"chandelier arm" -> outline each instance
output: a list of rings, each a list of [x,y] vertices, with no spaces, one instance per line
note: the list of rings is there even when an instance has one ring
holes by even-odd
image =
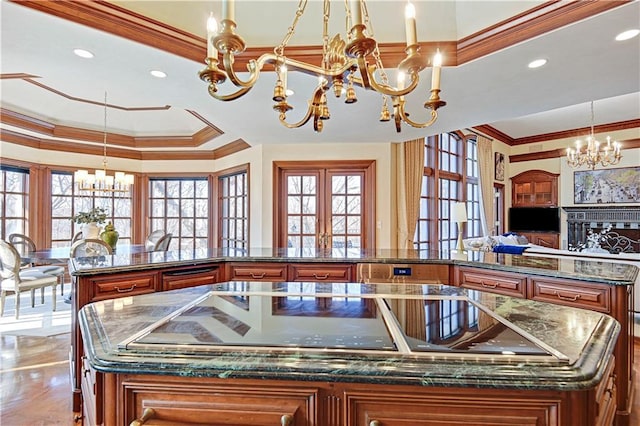
[[[415,128],[424,128],[429,126],[433,124],[437,119],[437,110],[431,110],[431,119],[423,123],[419,123],[411,120],[405,112],[404,105],[404,101],[402,100],[396,110],[397,111],[396,115],[400,115],[403,121]]]
[[[376,82],[374,74],[377,68],[373,65],[371,65],[366,68],[368,86],[361,86],[368,89],[372,89],[379,93],[394,97],[407,95],[413,91],[417,86],[419,82],[419,77],[417,73],[413,72],[410,73],[411,79],[409,84],[404,89],[396,89],[386,84]],[[360,68],[362,76],[363,68]]]
[[[321,87],[317,87],[313,95],[312,99],[308,101],[308,108],[303,118],[299,122],[290,124],[286,122],[286,114],[282,112],[279,116],[280,121],[285,127],[290,128],[298,128],[306,124],[310,120],[312,116],[319,117],[318,108],[321,102],[322,94],[324,93]],[[314,123],[314,128],[318,131],[315,124]]]
[[[257,60],[250,60],[247,66],[248,71],[250,72],[250,76],[248,80],[244,81],[239,78],[236,74],[233,68],[234,58],[233,52],[228,51],[223,54],[223,63],[224,69],[229,79],[235,86],[240,87],[249,87],[255,85],[258,79],[263,63],[259,66]]]
[[[221,95],[217,93],[217,89],[213,85],[209,85],[208,91],[211,96],[216,99],[222,101],[231,101],[239,98],[249,92],[254,86],[248,87],[244,87],[233,93],[226,95]]]

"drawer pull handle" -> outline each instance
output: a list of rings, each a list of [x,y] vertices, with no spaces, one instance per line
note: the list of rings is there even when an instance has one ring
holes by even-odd
[[[382,426],[382,423],[380,421],[376,420],[372,420],[369,424],[369,426]]]
[[[329,277],[329,273],[324,274],[323,276],[319,276],[318,274],[314,273],[313,276],[316,280],[317,279],[323,280],[328,278]]]
[[[554,291],[554,294],[561,300],[567,301],[571,301],[573,302],[578,300],[581,296],[580,294],[577,294],[572,297],[568,296],[564,296],[559,293],[558,291]]]
[[[136,288],[136,284],[134,284],[130,287],[125,289],[121,289],[121,288],[116,286],[115,288],[118,293],[124,293],[132,291]]]
[[[250,273],[251,277],[255,279],[261,279],[265,277],[266,273],[262,272],[264,273],[258,274]]]
[[[144,410],[141,418],[133,420],[130,424],[130,426],[143,426],[147,421],[152,419],[155,414],[155,410],[151,408],[145,408]]]
[[[281,418],[281,426],[289,426],[293,425],[293,416],[286,414],[288,415],[283,415]]]
[[[481,285],[486,288],[489,288],[494,289],[498,287],[498,283],[494,282],[488,283],[484,281],[481,281]]]

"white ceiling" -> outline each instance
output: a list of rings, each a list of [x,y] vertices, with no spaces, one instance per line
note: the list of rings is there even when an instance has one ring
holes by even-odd
[[[589,102],[595,100],[595,125],[640,118],[640,36],[625,42],[613,41],[616,34],[630,28],[640,28],[640,2],[636,1],[464,64],[442,69],[442,97],[447,103],[434,126],[418,130],[403,124],[402,133],[396,133],[393,122],[379,123],[380,95],[357,88],[359,102],[351,105],[329,98],[331,119],[325,122],[323,133],[315,134],[310,123],[299,129],[285,129],[279,122],[271,100],[275,77],[266,72],[248,95],[234,102],[219,102],[207,95],[206,86],[196,75],[205,65],[3,0],[1,4],[1,74],[24,73],[39,76],[34,80],[69,96],[101,103],[107,90],[109,103],[127,107],[172,107],[167,110],[136,112],[108,108],[108,131],[134,136],[184,136],[194,134],[205,125],[186,110],[197,112],[226,133],[196,149],[212,149],[240,138],[252,145],[309,142],[378,142],[401,141],[462,128],[488,124],[513,138],[517,138],[584,127],[590,124]],[[415,1],[418,18],[418,39],[428,41],[455,41],[543,2],[481,1]],[[0,99],[2,107],[56,124],[99,130],[103,127],[103,107],[66,98],[20,79],[0,79]],[[237,32],[252,46],[269,46],[280,41],[292,19],[298,1],[241,1],[236,1]],[[204,38],[204,23],[210,10],[220,17],[220,2],[182,1],[113,2]],[[370,1],[368,6],[376,38],[383,43],[404,41],[403,1]],[[321,33],[321,1],[311,0],[290,45],[319,45]],[[297,92],[288,101],[296,107],[289,115],[289,121],[299,121],[316,80],[300,73],[289,73],[289,86]],[[407,109],[416,122],[427,117],[423,106],[430,83],[430,70],[425,70],[419,89],[407,98]],[[334,3],[332,13],[337,32],[344,23],[343,1]],[[547,66],[534,70],[527,69],[528,62],[541,56],[549,60]],[[71,51],[79,47],[92,51],[96,57],[90,60],[78,58]],[[165,80],[149,76],[151,69],[161,69],[169,75]]]

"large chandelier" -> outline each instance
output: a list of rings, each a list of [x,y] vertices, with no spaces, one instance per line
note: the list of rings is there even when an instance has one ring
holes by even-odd
[[[121,172],[117,172],[112,176],[107,174],[107,155],[106,151],[107,145],[107,94],[105,91],[104,104],[104,120],[103,143],[103,158],[102,169],[96,169],[93,174],[83,169],[77,170],[74,174],[74,180],[79,191],[87,191],[93,193],[111,193],[119,195],[125,195],[129,194],[130,189],[134,182],[134,175]]]
[[[581,140],[575,141],[575,148],[569,147],[566,148],[567,163],[572,167],[577,168],[585,164],[593,170],[595,169],[596,165],[600,164],[604,167],[612,165],[618,164],[622,156],[620,152],[621,148],[621,144],[616,141],[612,142],[609,136],[606,137],[606,144],[602,144],[595,138],[594,129],[594,106],[592,100],[591,105],[591,127],[590,134],[586,139],[586,145],[583,145]]]
[[[212,14],[207,24],[207,67],[199,73],[201,79],[208,83],[209,94],[216,99],[223,101],[232,101],[246,94],[256,83],[261,72],[267,63],[273,65],[277,76],[273,99],[275,103],[273,109],[279,112],[279,121],[288,128],[298,128],[312,120],[315,132],[322,131],[324,121],[331,117],[327,102],[327,93],[331,89],[337,98],[345,94],[345,103],[350,104],[357,101],[354,85],[373,90],[382,95],[382,107],[380,121],[390,121],[393,117],[397,132],[401,131],[402,121],[418,129],[432,125],[437,120],[437,109],[447,104],[439,97],[442,56],[438,50],[431,61],[432,73],[430,96],[424,105],[429,114],[425,122],[413,121],[405,110],[405,96],[415,90],[419,82],[419,73],[429,65],[429,60],[419,53],[420,47],[417,41],[415,9],[411,3],[407,3],[405,11],[406,47],[406,56],[398,66],[398,82],[395,87],[391,85],[382,63],[377,43],[373,36],[373,32],[365,0],[353,0],[345,1],[346,25],[349,30],[346,42],[339,34],[330,38],[327,32],[330,15],[330,0],[324,0],[322,51],[322,60],[320,66],[288,58],[285,49],[305,11],[307,0],[299,0],[296,14],[281,43],[275,47],[273,53],[262,54],[259,58],[250,60],[247,66],[248,78],[242,81],[234,67],[234,57],[245,51],[245,41],[234,32],[236,28],[234,0],[223,0],[223,14],[220,31]],[[291,71],[298,71],[317,76],[318,82],[308,103],[308,109],[300,121],[293,123],[287,122],[287,112],[294,109],[288,102],[287,73]],[[230,94],[220,94],[217,87],[228,80],[238,89]],[[392,99],[393,115],[389,109],[388,98]],[[223,56],[220,70],[219,55]]]

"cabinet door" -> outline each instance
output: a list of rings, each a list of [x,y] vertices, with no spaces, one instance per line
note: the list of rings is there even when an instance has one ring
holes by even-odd
[[[140,420],[144,417],[148,424],[194,425],[273,426],[285,425],[290,426],[315,426],[317,393],[316,389],[296,389],[280,387],[271,388],[259,385],[251,386],[200,386],[192,382],[192,387],[175,383],[171,385],[163,385],[156,383],[147,383],[135,380],[126,382],[126,389],[124,397],[126,410],[123,424],[129,425],[136,419]]]

